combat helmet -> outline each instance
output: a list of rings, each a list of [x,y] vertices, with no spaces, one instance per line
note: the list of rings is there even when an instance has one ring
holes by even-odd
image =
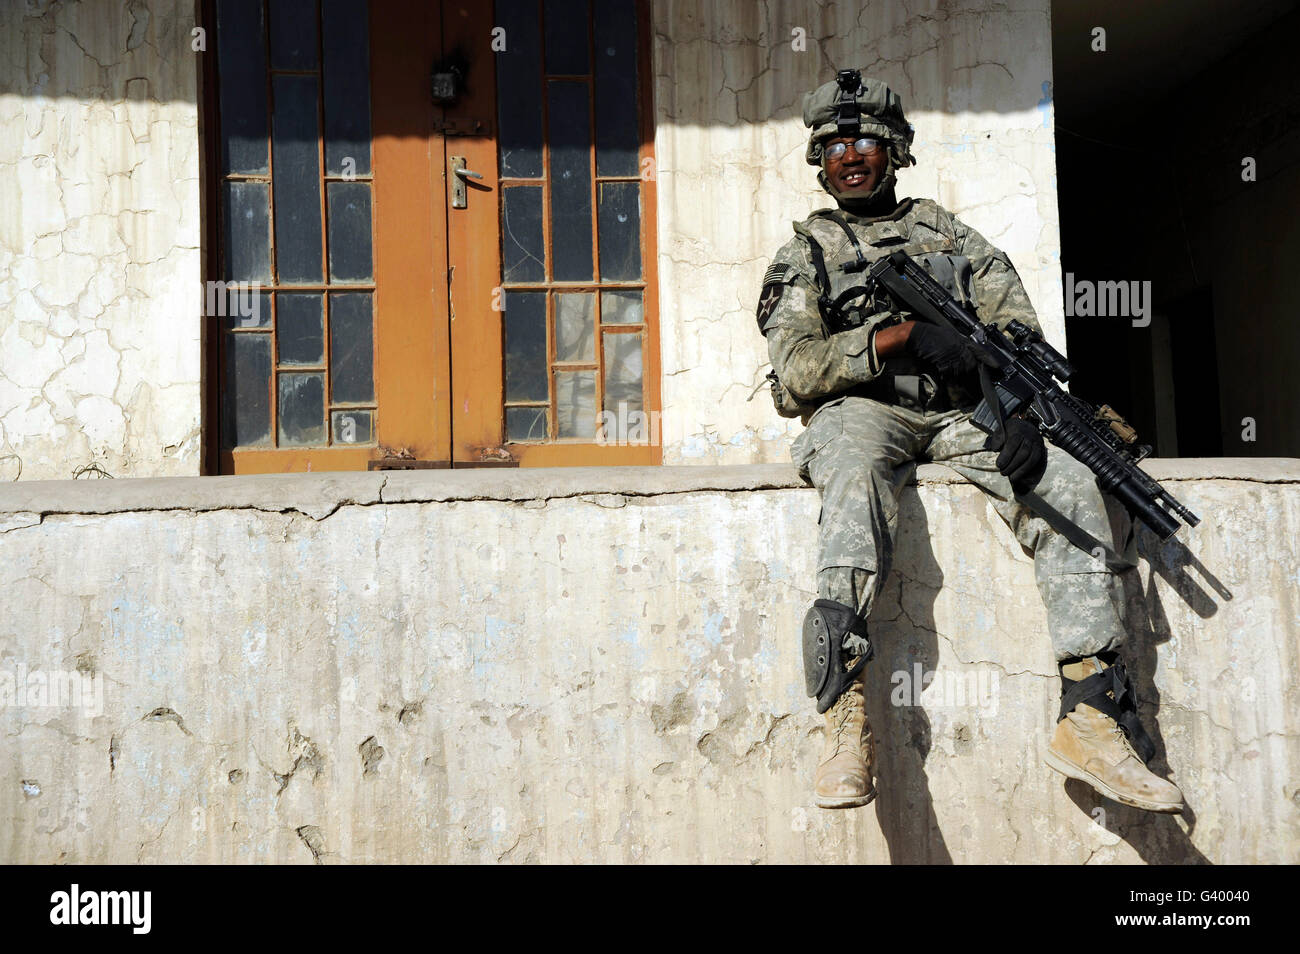
[[[824,142],[842,136],[873,136],[889,140],[887,173],[869,195],[855,200],[868,203],[892,187],[896,179],[895,170],[916,164],[910,150],[915,130],[906,120],[899,95],[878,79],[862,79],[859,69],[838,70],[836,79],[805,95],[803,102],[803,123],[811,130],[805,157],[810,165],[819,166],[818,180],[824,190],[840,201],[824,170]]]

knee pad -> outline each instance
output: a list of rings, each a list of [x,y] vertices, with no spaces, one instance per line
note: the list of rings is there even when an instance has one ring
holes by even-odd
[[[859,675],[875,651],[868,640],[867,651],[849,671],[844,670],[843,638],[851,632],[867,639],[866,623],[850,606],[831,600],[818,599],[805,617],[802,633],[803,654],[807,695],[816,697],[818,714],[828,710]]]
[[[1116,651],[1104,651],[1095,654],[1097,658],[1106,663],[1108,668],[1079,680],[1071,680],[1064,675],[1063,667],[1086,657],[1061,660],[1062,700],[1058,723],[1079,704],[1088,705],[1113,719],[1125,732],[1138,755],[1146,763],[1154,755],[1155,745],[1139,720],[1136,705],[1136,695],[1124,665]]]

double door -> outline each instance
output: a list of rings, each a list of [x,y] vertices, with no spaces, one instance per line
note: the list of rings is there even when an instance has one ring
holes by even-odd
[[[214,1],[218,53],[209,74],[216,134],[209,160],[220,170],[208,207],[217,211],[208,271],[257,307],[228,308],[209,323],[218,332],[219,473],[381,468],[658,463],[658,350],[654,269],[654,171],[647,63],[647,10],[634,0],[500,0],[496,3],[329,0]]]

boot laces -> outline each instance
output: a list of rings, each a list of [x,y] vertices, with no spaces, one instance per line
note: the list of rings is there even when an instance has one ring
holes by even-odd
[[[836,756],[849,745],[847,729],[855,707],[855,688],[851,687],[843,693],[833,706],[830,713],[834,722],[832,731],[834,740],[834,750],[831,758]]]
[[[1138,761],[1142,762],[1122,726],[1113,720],[1107,718],[1110,723],[1109,729],[1112,740],[1118,744]]]
[[[1130,741],[1127,733],[1117,721],[1099,710],[1094,709],[1092,714],[1105,722],[1105,736],[1107,740],[1119,746],[1140,762],[1142,761]],[[1086,707],[1086,703],[1081,703],[1078,708],[1082,710]],[[1108,693],[1108,698],[1113,694]]]
[[[1107,728],[1110,739],[1121,747],[1140,762],[1142,762],[1131,742],[1127,733],[1117,721],[1104,713],[1100,713],[1108,724]],[[1114,691],[1106,692],[1107,698],[1114,700]]]

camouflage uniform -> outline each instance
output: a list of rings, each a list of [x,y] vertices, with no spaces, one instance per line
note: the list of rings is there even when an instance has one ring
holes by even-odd
[[[861,807],[874,799],[874,741],[866,715],[863,669],[870,656],[866,622],[876,595],[890,572],[899,494],[920,458],[946,464],[985,491],[1021,543],[1031,551],[1061,676],[1062,708],[1043,760],[1055,770],[1123,803],[1152,811],[1178,812],[1184,801],[1177,786],[1146,768],[1155,748],[1138,718],[1131,683],[1116,648],[1124,641],[1123,593],[1117,573],[1136,564],[1132,523],[1125,513],[1120,538],[1114,538],[1105,501],[1091,472],[1062,450],[1042,442],[1031,422],[1011,420],[995,439],[1020,492],[997,469],[997,456],[970,418],[979,396],[973,372],[945,376],[914,356],[923,355],[951,370],[972,366],[973,356],[936,343],[940,331],[922,323],[908,330],[905,347],[882,362],[874,347],[878,329],[912,317],[863,281],[865,268],[896,249],[906,252],[984,320],[1004,328],[1013,318],[1039,331],[1033,309],[1008,258],[934,201],[894,199],[895,170],[915,164],[910,149],[914,136],[896,92],[854,70],[839,70],[836,79],[805,96],[802,120],[811,131],[805,157],[838,205],[795,225],[796,237],[780,250],[765,277],[756,318],[769,346],[778,413],[802,417],[806,426],[791,453],[802,475],[818,488],[822,502],[817,599],[805,618],[802,635],[806,688],[825,717],[824,748],[814,781],[815,805],[830,809]],[[869,193],[845,184],[844,163],[871,156],[879,176]]]
[[[1125,516],[1122,538],[1114,538],[1103,497],[1090,470],[1049,442],[1044,476],[1030,493],[1017,498],[995,464],[996,452],[982,449],[986,435],[969,420],[979,395],[975,383],[940,380],[909,356],[895,355],[882,362],[874,352],[876,330],[911,317],[888,302],[864,300],[846,316],[843,328],[827,329],[818,306],[818,278],[806,236],[798,235],[779,250],[765,279],[759,314],[774,370],[808,426],[791,448],[799,473],[819,489],[821,501],[818,595],[856,608],[864,620],[890,571],[900,491],[914,472],[915,460],[929,460],[951,467],[995,499],[995,509],[1034,556],[1036,580],[1047,611],[1050,636],[1058,661],[1116,648],[1124,641],[1123,592],[1118,573],[1135,564],[1131,523]],[[821,245],[831,300],[862,280],[861,268],[845,272],[841,266],[902,249],[921,262],[953,294],[975,306],[982,320],[1002,326],[1014,318],[1038,331],[1035,313],[1008,257],[932,200],[904,200],[890,217],[861,218],[843,210],[823,210],[796,226]],[[843,647],[852,654],[862,650],[861,636],[847,635]],[[855,245],[835,217],[854,234]]]

